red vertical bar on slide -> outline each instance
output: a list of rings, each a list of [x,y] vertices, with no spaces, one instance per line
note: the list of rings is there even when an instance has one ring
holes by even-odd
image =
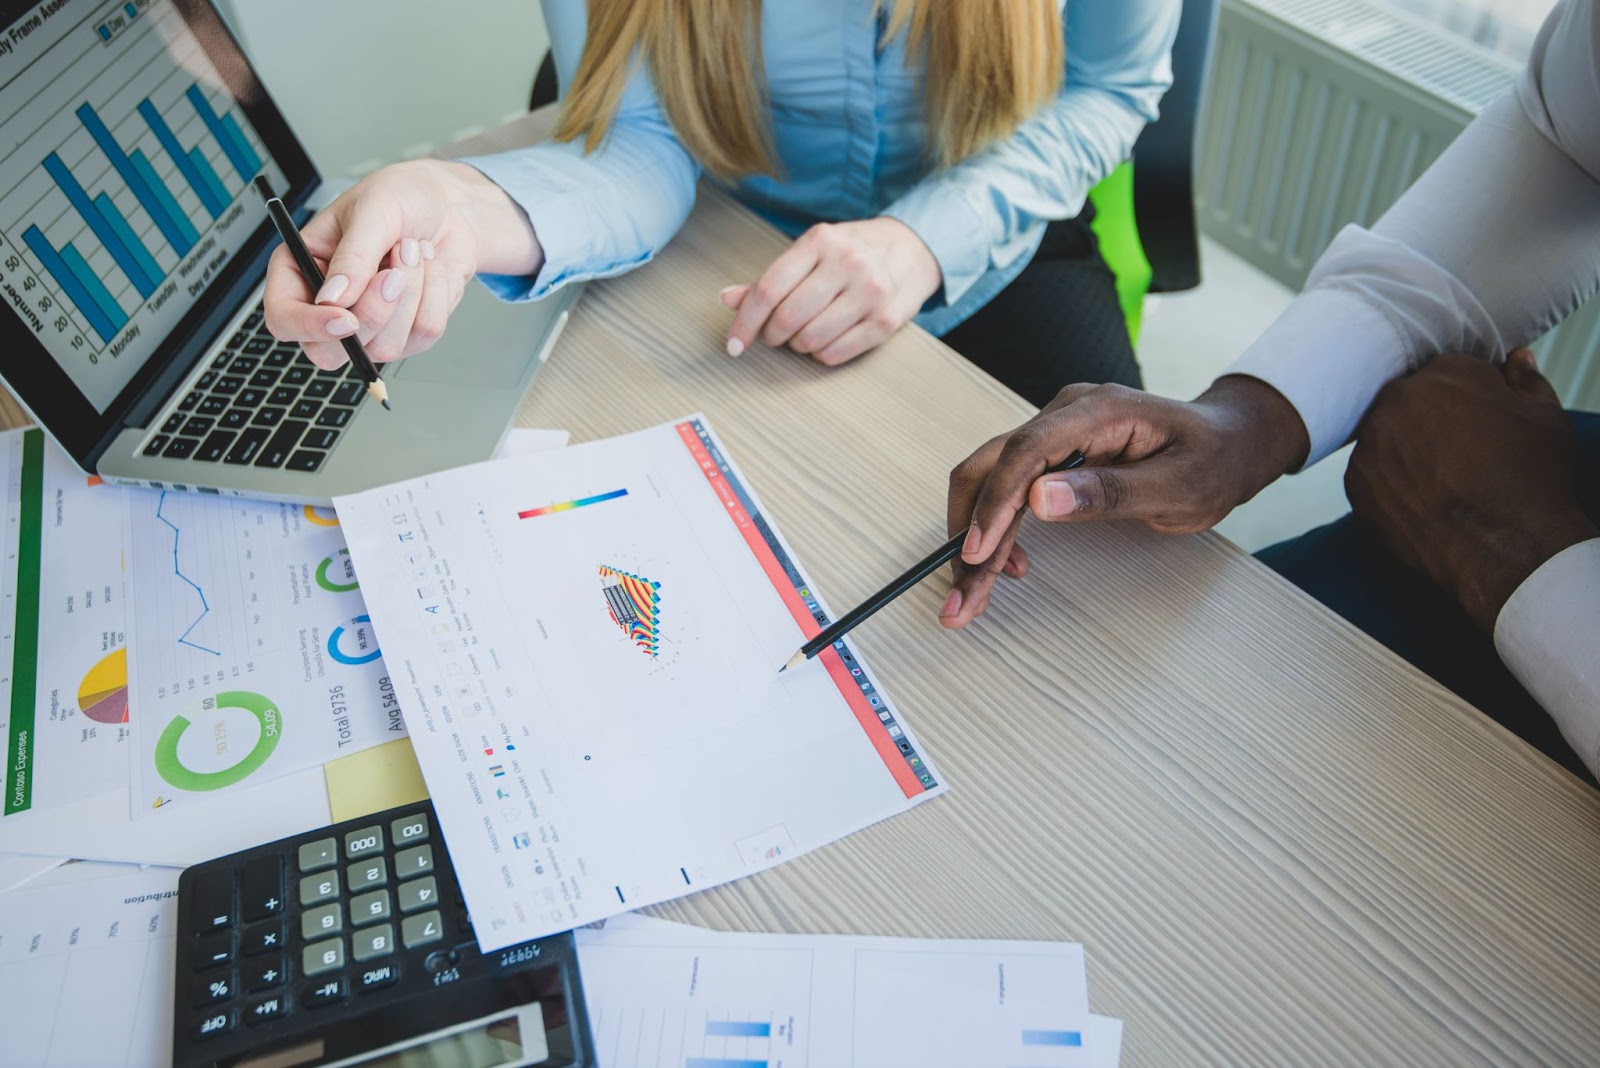
[[[816,635],[821,629],[731,485],[705,447],[693,425],[685,422],[675,425],[678,433],[762,568],[807,639]],[[907,798],[925,791],[923,786],[834,648],[830,647],[817,655],[890,772]]]

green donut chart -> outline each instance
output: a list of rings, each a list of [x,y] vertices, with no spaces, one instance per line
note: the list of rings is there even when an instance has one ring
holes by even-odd
[[[352,592],[359,588],[359,582],[356,578],[347,583],[336,582],[329,577],[329,571],[339,557],[349,558],[349,549],[342,549],[334,556],[324,558],[318,566],[315,573],[315,582],[323,589],[329,592],[336,593]]]
[[[164,780],[177,789],[194,792],[212,791],[235,785],[260,768],[273,753],[281,740],[283,726],[281,713],[275,703],[265,696],[247,691],[223,691],[215,696],[215,707],[240,709],[253,715],[260,724],[261,732],[254,748],[236,763],[226,768],[211,772],[196,771],[184,765],[178,746],[183,735],[194,723],[182,715],[174,717],[163,731],[156,744],[154,759],[156,770]]]

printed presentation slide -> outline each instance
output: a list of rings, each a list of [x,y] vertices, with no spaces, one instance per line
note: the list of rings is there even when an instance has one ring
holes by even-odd
[[[445,829],[481,944],[488,951],[760,871],[900,812],[944,789],[936,770],[848,641],[779,676],[777,668],[828,619],[827,610],[704,420],[693,419],[541,456],[485,463],[336,500],[427,783]]]

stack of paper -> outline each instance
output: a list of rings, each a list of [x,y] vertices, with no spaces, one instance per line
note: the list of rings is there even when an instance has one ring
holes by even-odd
[[[722,933],[627,914],[578,933],[581,968],[598,1060],[609,1068],[656,1068],[661,1065],[719,1068],[1114,1068],[1120,1057],[1122,1021],[1089,1013],[1082,946],[1043,942],[954,941],[834,936]]]
[[[416,799],[422,792],[392,686],[375,642],[342,534],[332,510],[113,487],[85,476],[35,429],[0,434],[0,480],[5,486],[4,562],[0,572],[0,726],[6,766],[0,812],[0,888],[21,882],[40,862],[7,859],[18,855],[183,865],[276,839],[357,814],[336,807],[341,796],[377,807]],[[560,447],[565,432],[521,431],[507,437],[507,454]],[[391,798],[377,786],[410,765],[412,787]]]

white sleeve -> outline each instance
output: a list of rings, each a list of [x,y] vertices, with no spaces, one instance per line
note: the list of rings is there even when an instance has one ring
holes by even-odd
[[[1309,465],[1347,442],[1381,386],[1444,352],[1463,352],[1496,360],[1543,334],[1600,289],[1600,0],[1565,0],[1548,19],[1516,89],[1488,107],[1370,231],[1352,225],[1341,233],[1313,269],[1305,290],[1228,372],[1253,376],[1277,388],[1300,412],[1311,438]]]
[[[1517,588],[1496,621],[1494,640],[1502,660],[1543,709],[1556,721],[1569,743],[1595,775],[1600,776],[1600,570],[1600,539],[1592,539],[1570,547],[1547,561]]]

